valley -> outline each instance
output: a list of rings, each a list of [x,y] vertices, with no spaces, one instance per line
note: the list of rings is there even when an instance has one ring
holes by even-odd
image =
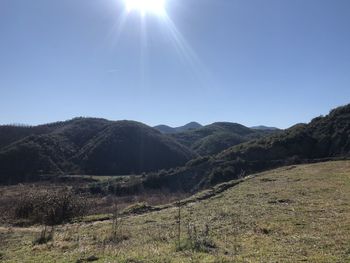
[[[349,160],[350,104],[330,111],[328,115],[315,118],[309,124],[298,124],[285,130],[262,127],[253,129],[234,123],[217,122],[210,125],[169,132],[163,132],[135,121],[113,121],[91,118],[78,118],[68,121],[32,127],[0,126],[0,225],[0,259],[4,262],[186,262],[346,262],[350,260],[349,246],[350,242],[350,164]]]
[[[77,0],[46,1],[0,0],[0,263],[323,263],[350,263],[350,1],[312,0],[305,1],[249,0]]]

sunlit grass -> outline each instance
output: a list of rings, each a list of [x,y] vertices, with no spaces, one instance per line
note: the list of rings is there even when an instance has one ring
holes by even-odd
[[[263,173],[231,188],[209,199],[194,203],[190,203],[181,209],[181,238],[186,238],[187,226],[189,222],[201,228],[208,223],[210,230],[210,238],[216,246],[206,252],[190,250],[177,251],[176,244],[178,227],[176,217],[179,210],[175,207],[138,216],[130,216],[122,219],[122,228],[125,238],[119,243],[104,242],[111,234],[111,221],[71,224],[57,227],[53,241],[43,245],[32,245],[33,237],[40,231],[40,227],[26,228],[0,228],[2,256],[3,262],[72,262],[92,256],[98,257],[98,262],[297,262],[301,261],[314,262],[349,262],[350,255],[350,161],[340,161],[283,168]]]

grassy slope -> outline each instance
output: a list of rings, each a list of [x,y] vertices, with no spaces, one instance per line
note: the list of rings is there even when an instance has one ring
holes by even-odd
[[[339,161],[281,168],[260,174],[210,199],[187,205],[182,210],[183,236],[186,236],[185,225],[189,220],[200,228],[209,222],[211,235],[217,247],[208,253],[189,251],[176,252],[175,245],[177,208],[172,208],[139,216],[133,216],[123,219],[123,232],[129,239],[117,244],[104,244],[103,241],[111,230],[111,221],[59,226],[56,231],[54,241],[44,245],[32,245],[33,236],[40,229],[36,228],[20,229],[12,229],[0,228],[0,256],[4,262],[71,262],[94,255],[98,257],[100,262],[247,262],[350,262],[350,161]]]

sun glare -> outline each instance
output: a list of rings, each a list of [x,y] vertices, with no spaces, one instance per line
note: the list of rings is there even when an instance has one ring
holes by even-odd
[[[126,5],[127,11],[129,12],[133,11],[137,11],[141,13],[143,15],[148,14],[152,14],[160,16],[164,14],[165,12],[165,0],[124,0]]]
[[[148,46],[148,34],[150,27],[147,19],[148,15],[156,17],[157,22],[162,25],[158,29],[162,30],[162,37],[166,37],[168,41],[172,46],[181,60],[181,61],[186,62],[198,79],[207,85],[207,81],[203,81],[204,76],[208,75],[207,71],[195,52],[172,20],[168,13],[171,6],[166,4],[171,0],[114,0],[122,3],[123,7],[125,8],[121,14],[113,30],[114,36],[113,42],[116,44],[122,39],[121,35],[127,24],[128,19],[135,19],[134,14],[140,15],[140,48],[140,61],[143,74],[146,72],[146,68],[149,44]]]

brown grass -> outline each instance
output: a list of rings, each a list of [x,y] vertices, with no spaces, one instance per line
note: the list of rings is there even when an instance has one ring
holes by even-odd
[[[194,203],[186,203],[181,209],[181,228],[182,238],[186,238],[188,223],[196,227],[197,234],[190,232],[194,240],[206,238],[206,223],[209,227],[209,238],[215,246],[209,249],[201,250],[190,246],[183,250],[176,250],[177,231],[176,217],[178,213],[176,207],[141,215],[123,217],[123,232],[128,233],[128,238],[117,243],[105,243],[106,238],[110,235],[112,221],[70,224],[61,226],[56,229],[54,241],[41,245],[32,245],[33,236],[39,232],[38,228],[13,229],[0,228],[2,254],[4,262],[75,262],[79,259],[85,259],[91,256],[98,258],[97,262],[253,262],[350,262],[350,161],[339,161],[282,168],[262,173],[211,197]]]

